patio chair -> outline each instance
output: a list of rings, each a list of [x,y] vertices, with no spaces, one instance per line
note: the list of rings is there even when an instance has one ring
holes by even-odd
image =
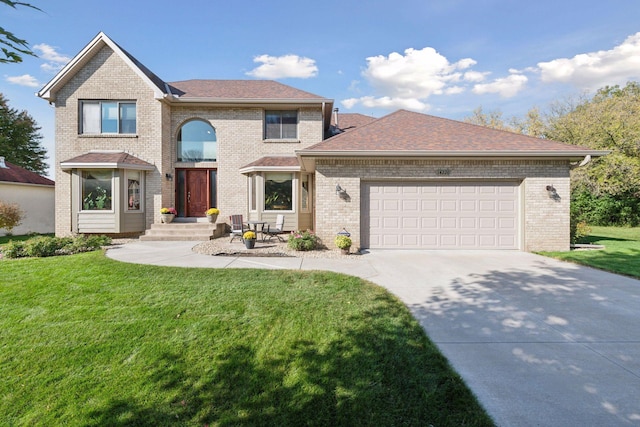
[[[270,241],[272,237],[277,237],[279,241],[283,242],[285,241],[281,236],[284,232],[284,219],[285,219],[283,214],[278,214],[276,218],[276,223],[274,228],[268,223],[266,230],[263,230],[263,237],[268,239]]]
[[[230,215],[231,231],[231,238],[230,243],[238,236],[243,241],[243,235],[245,231],[245,228],[243,220],[243,215]]]

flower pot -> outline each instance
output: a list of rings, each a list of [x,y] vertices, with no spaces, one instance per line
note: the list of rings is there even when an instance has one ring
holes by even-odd
[[[256,239],[244,239],[245,247],[248,249],[252,249],[255,247]]]
[[[161,214],[161,219],[163,223],[170,223],[174,220],[175,216],[174,214]]]
[[[215,223],[217,220],[218,215],[216,214],[214,215],[207,215],[208,222],[211,223]]]
[[[341,248],[341,253],[344,255],[348,255],[350,252],[350,247],[346,247],[348,248]]]

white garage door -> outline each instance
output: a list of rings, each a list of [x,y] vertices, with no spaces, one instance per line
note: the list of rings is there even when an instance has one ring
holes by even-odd
[[[464,183],[373,183],[363,183],[362,196],[362,246],[372,248],[427,249],[518,249],[518,183],[508,182]]]

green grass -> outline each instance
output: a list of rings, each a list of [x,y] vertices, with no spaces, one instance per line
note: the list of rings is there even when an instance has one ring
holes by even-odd
[[[357,278],[328,272],[190,269],[133,265],[109,260],[100,251],[77,255],[38,259],[0,260],[0,425],[50,425],[89,426],[169,425],[202,426],[259,425],[394,426],[399,425],[484,426],[493,423],[405,307],[385,290]]]
[[[640,278],[640,227],[631,228],[619,227],[599,227],[593,226],[590,235],[583,239],[583,243],[588,243],[604,245],[606,249],[598,250],[559,252],[545,252],[541,254],[589,266],[608,271],[633,277]]]

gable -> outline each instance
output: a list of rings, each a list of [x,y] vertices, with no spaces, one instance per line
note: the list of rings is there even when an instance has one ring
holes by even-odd
[[[153,92],[155,98],[161,99],[167,91],[165,83],[158,77],[127,52],[122,49],[105,34],[101,32],[88,44],[48,83],[37,93],[38,96],[50,102],[55,102],[57,94],[64,87],[77,75],[83,71],[88,63],[93,60],[99,54],[105,56],[105,48],[110,51],[120,59],[123,65],[127,67],[129,71],[138,76]],[[112,73],[113,78],[119,75]]]

